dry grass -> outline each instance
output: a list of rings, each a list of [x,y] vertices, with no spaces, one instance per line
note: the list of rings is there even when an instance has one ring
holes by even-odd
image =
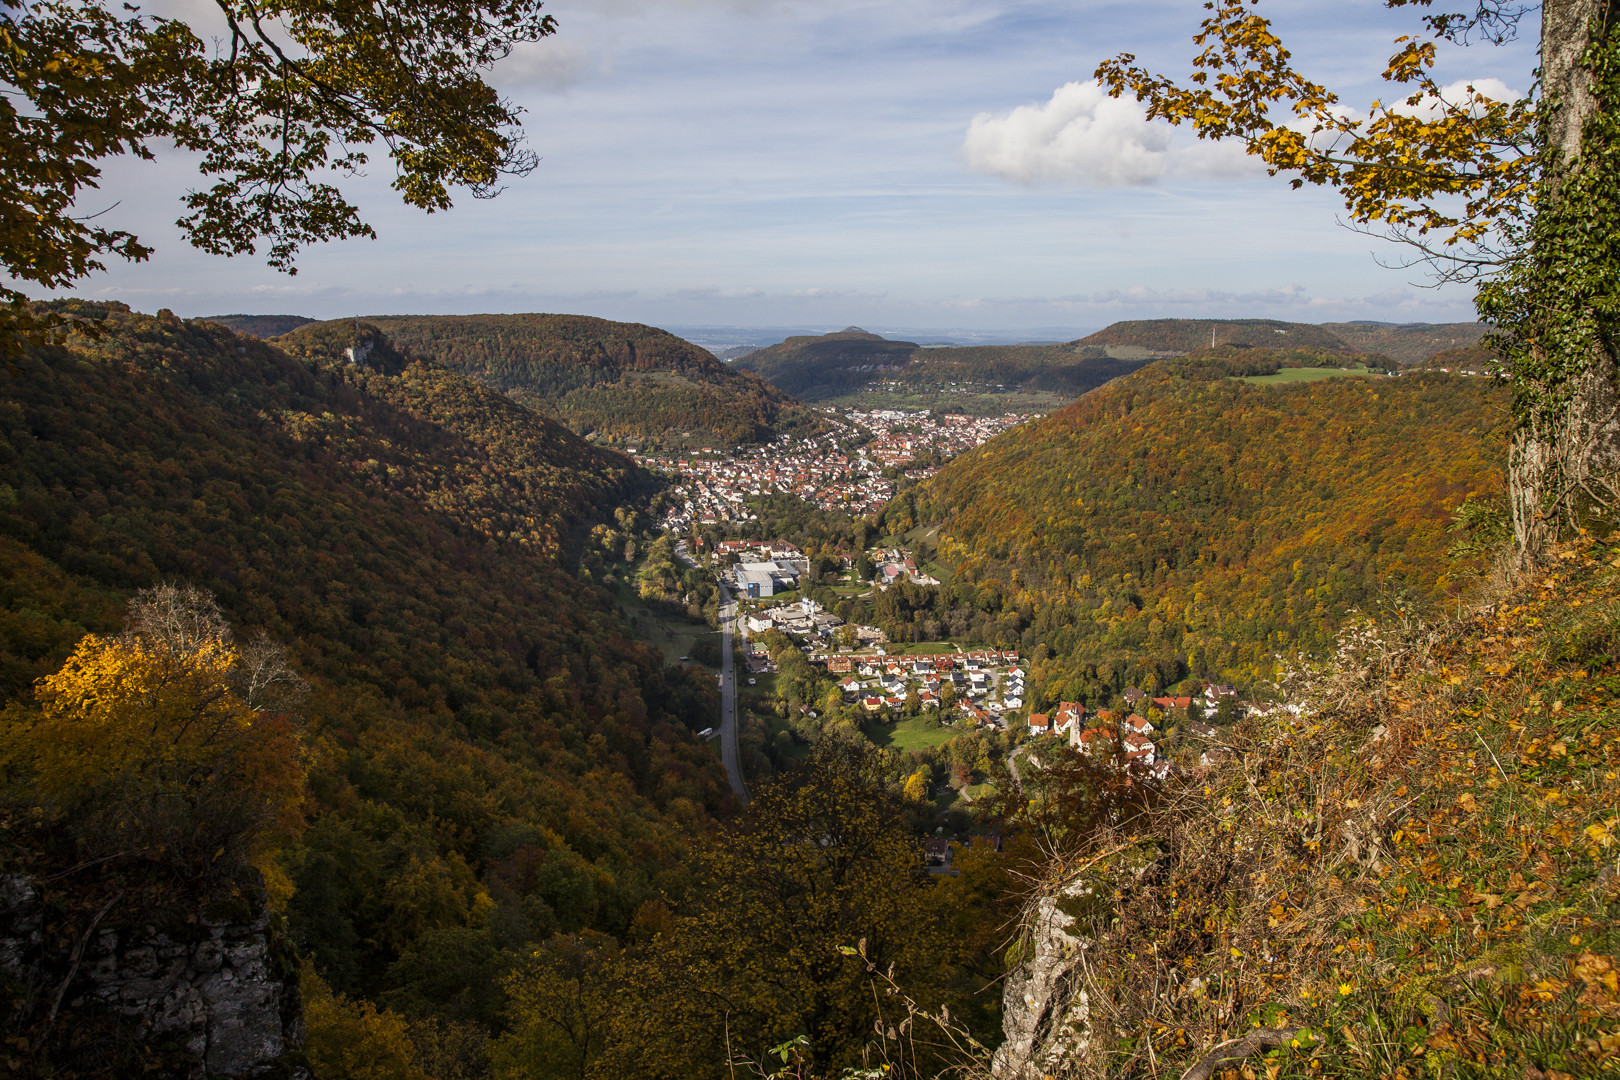
[[[1047,871],[1046,896],[1062,881],[1082,880],[1092,895],[1063,903],[1095,941],[1084,963],[1093,1024],[1090,1045],[1068,1071],[1085,1077],[1178,1077],[1218,1045],[1264,1027],[1291,1032],[1284,1045],[1211,1071],[1232,1077],[1510,1077],[1525,1080],[1612,1074],[1620,1069],[1620,809],[1620,550],[1583,542],[1558,553],[1553,569],[1518,587],[1499,577],[1482,607],[1443,626],[1416,624],[1354,630],[1330,665],[1296,671],[1284,681],[1300,710],[1248,721],[1237,733],[1235,758],[1184,780],[1160,802],[1094,835]]]

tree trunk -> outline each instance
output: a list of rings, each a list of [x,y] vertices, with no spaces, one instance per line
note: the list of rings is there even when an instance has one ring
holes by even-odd
[[[1516,434],[1509,458],[1509,491],[1515,537],[1523,561],[1535,563],[1559,531],[1604,521],[1620,502],[1620,394],[1617,390],[1617,366],[1613,348],[1599,340],[1570,379],[1564,406],[1538,408]],[[1589,123],[1604,105],[1596,94],[1594,73],[1587,62],[1594,27],[1620,28],[1620,0],[1545,0],[1542,6],[1542,151],[1546,159],[1539,214],[1555,209],[1567,182],[1583,168],[1583,139]],[[1545,300],[1554,305],[1588,305],[1588,297],[1552,295]]]

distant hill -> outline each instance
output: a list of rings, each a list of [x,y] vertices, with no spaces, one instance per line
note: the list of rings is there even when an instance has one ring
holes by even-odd
[[[1045,644],[1055,655],[1036,664],[1045,695],[1106,700],[1129,683],[1149,679],[1164,687],[1190,675],[1249,685],[1268,674],[1274,653],[1327,647],[1351,610],[1402,597],[1421,604],[1441,596],[1450,513],[1467,495],[1499,492],[1505,463],[1508,390],[1493,380],[1418,372],[1391,379],[1347,378],[1261,387],[1232,378],[1221,360],[1157,362],[967,453],[885,511],[885,519],[939,528],[939,558],[955,568],[951,585],[957,597],[970,597],[992,631],[1029,649]]]
[[[1062,344],[966,347],[923,347],[908,341],[891,341],[853,327],[831,335],[794,337],[742,357],[733,366],[752,371],[804,401],[823,402],[880,389],[902,394],[969,388],[995,394],[1023,392],[1049,394],[1062,403],[1155,360],[1211,353],[1227,357],[1246,350],[1290,366],[1336,365],[1358,355],[1384,355],[1404,365],[1419,364],[1454,338],[1475,340],[1479,333],[1469,325],[1382,327],[1342,324],[1327,326],[1260,319],[1238,320],[1163,319],[1119,322],[1086,337]]]
[[[682,880],[691,832],[730,803],[716,757],[688,733],[719,710],[712,679],[667,669],[655,649],[637,643],[604,593],[571,572],[570,537],[606,519],[647,479],[625,456],[592,446],[560,426],[455,371],[395,354],[364,327],[327,328],[300,357],[210,323],[136,315],[117,303],[58,305],[103,323],[103,336],[15,357],[0,386],[0,708],[31,700],[33,680],[57,667],[85,632],[116,633],[132,591],[173,579],[211,590],[244,640],[261,631],[285,645],[312,688],[303,743],[310,774],[309,829],[281,863],[295,888],[285,918],[305,957],[344,993],[389,994],[414,978],[400,960],[440,949],[495,953],[585,927],[622,934],[638,906]],[[460,984],[417,992],[442,1005]]]
[[[1475,344],[1488,329],[1477,323],[1415,324],[1391,324],[1371,322],[1313,324],[1268,320],[1222,320],[1168,319],[1118,322],[1073,344],[1106,350],[1110,355],[1122,355],[1129,348],[1148,350],[1160,357],[1169,353],[1189,354],[1215,346],[1238,346],[1254,348],[1306,349],[1328,352],[1356,352],[1384,356],[1405,367],[1421,366],[1434,353]]]
[[[460,316],[387,316],[366,319],[404,353],[431,359],[472,377],[561,422],[577,433],[674,446],[725,445],[762,441],[783,429],[813,423],[788,395],[753,375],[724,364],[706,351],[674,335],[649,326],[574,315],[520,314]],[[291,346],[315,328],[301,327],[285,340]]]
[[[228,328],[234,331],[263,339],[280,336],[316,320],[299,315],[258,315],[236,314],[237,315],[206,316],[205,320]]]
[[[777,345],[753,351],[733,366],[753,371],[804,401],[824,401],[858,393],[879,385],[892,386],[902,392],[925,392],[970,387],[994,392],[1023,391],[1047,392],[1066,400],[1141,366],[1148,357],[1114,358],[1102,350],[1081,354],[1071,345],[1034,345],[925,348],[910,341],[892,341],[853,327],[830,335],[792,337]]]
[[[804,401],[816,401],[838,396],[903,371],[920,346],[914,342],[890,340],[851,326],[843,331],[817,336],[793,336],[775,345],[753,351],[735,362],[734,368],[755,372],[771,384]]]
[[[1220,320],[1162,319],[1117,322],[1074,343],[1079,348],[1132,346],[1160,353],[1188,353],[1213,346],[1239,346],[1277,348],[1300,348],[1331,351],[1359,351],[1332,330],[1322,326],[1260,319]]]
[[[1323,324],[1323,328],[1333,332],[1347,343],[1360,351],[1384,355],[1407,367],[1422,367],[1432,356],[1441,352],[1475,345],[1489,329],[1481,323],[1415,324],[1391,324],[1359,322]]]

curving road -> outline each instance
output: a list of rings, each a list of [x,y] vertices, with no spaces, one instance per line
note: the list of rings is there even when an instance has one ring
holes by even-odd
[[[722,761],[732,789],[746,805],[748,794],[742,776],[738,746],[738,728],[736,702],[736,677],[733,653],[733,630],[738,618],[738,606],[724,583],[719,582],[721,600],[719,614],[722,635],[721,694],[721,743]]]

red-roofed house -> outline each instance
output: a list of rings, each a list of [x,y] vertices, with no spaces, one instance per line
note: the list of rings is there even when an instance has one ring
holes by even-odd
[[[1094,727],[1080,731],[1074,743],[1086,754],[1097,754],[1108,755],[1112,753],[1114,744],[1114,737],[1113,732],[1103,728]]]
[[[1122,725],[1123,730],[1128,734],[1132,733],[1144,736],[1152,734],[1155,730],[1154,726],[1146,719],[1134,713],[1125,719]]]

